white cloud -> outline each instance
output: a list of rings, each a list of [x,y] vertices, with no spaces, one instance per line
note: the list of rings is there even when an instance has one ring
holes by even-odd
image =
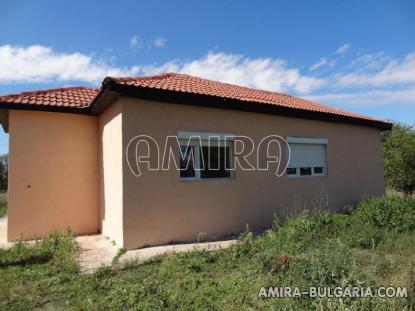
[[[165,45],[167,40],[166,39],[161,37],[158,37],[154,39],[153,42],[154,46],[157,47],[164,47]]]
[[[130,47],[134,48],[141,47],[142,43],[139,37],[140,36],[134,35],[130,40]]]
[[[94,59],[90,56],[80,53],[61,53],[55,52],[52,48],[38,45],[26,47],[4,45],[0,47],[0,83],[30,83],[37,82],[39,83],[57,81],[79,81],[98,84],[106,76],[134,75],[139,73],[138,67],[123,68],[113,67],[104,62]]]
[[[91,56],[80,53],[59,53],[48,47],[37,45],[25,47],[5,45],[0,47],[0,83],[20,83],[66,81],[78,81],[99,84],[105,76],[125,76],[157,74],[163,72],[180,72],[220,81],[269,90],[301,93],[310,92],[324,85],[325,81],[321,79],[303,75],[297,68],[290,68],[284,60],[271,58],[261,58],[251,59],[241,55],[210,52],[205,56],[199,59],[190,61],[170,61],[160,65],[138,65],[123,68],[110,65],[106,62],[95,59]]]
[[[169,71],[174,71],[202,77],[209,79],[251,87],[275,91],[283,91],[301,93],[309,92],[324,85],[325,81],[322,79],[306,76],[300,73],[298,69],[289,67],[285,60],[273,58],[260,58],[252,59],[238,54],[209,52],[208,54],[200,59],[186,62],[174,61],[168,62],[160,66],[148,66],[143,68],[143,72],[147,74],[152,74]]]
[[[384,65],[390,58],[384,51],[381,51],[376,53],[370,54],[365,54],[361,55],[352,61],[347,67],[356,71],[373,70],[381,69]]]
[[[2,45],[0,49],[0,83],[35,83],[80,82],[99,85],[105,76],[127,76],[150,75],[165,72],[179,72],[211,79],[255,88],[299,94],[323,103],[346,106],[361,106],[390,105],[398,103],[415,104],[415,53],[411,53],[400,59],[393,59],[384,52],[361,55],[342,68],[330,73],[319,71],[323,66],[331,66],[332,61],[327,58],[323,58],[309,68],[311,72],[306,75],[298,68],[289,65],[284,59],[276,58],[250,58],[243,55],[213,51],[200,58],[192,60],[174,60],[159,64],[137,64],[133,66],[125,67],[116,66],[110,59],[102,60],[95,56],[77,52],[73,53],[56,52],[50,47],[35,45],[26,47],[7,45]]]
[[[386,60],[389,58],[377,58],[377,62],[375,57],[367,57],[366,62],[368,66],[361,70],[338,74],[336,76],[336,86],[341,87],[357,87],[361,88],[366,87],[375,87],[415,83],[415,53],[412,53],[400,60],[396,59]]]
[[[336,54],[344,54],[350,47],[351,46],[347,43],[345,43],[336,50]]]
[[[325,65],[328,64],[328,61],[326,57],[322,57],[321,59],[320,57],[320,60],[311,66],[309,68],[310,71],[313,71],[320,68]]]
[[[371,106],[375,107],[379,106],[383,106],[400,103],[401,104],[415,104],[415,86],[410,88],[397,90],[372,90],[364,92],[350,92],[330,93],[315,95],[306,95],[305,97],[311,100],[332,105],[336,105],[348,107],[367,107]]]
[[[307,96],[310,99],[328,104],[353,107],[357,106],[361,107],[366,106],[380,106],[398,104],[415,104],[415,53],[411,53],[399,59],[394,59],[382,51],[374,53],[361,55],[342,68],[341,70],[324,76],[327,82],[324,89],[317,90],[316,94],[311,94]]]

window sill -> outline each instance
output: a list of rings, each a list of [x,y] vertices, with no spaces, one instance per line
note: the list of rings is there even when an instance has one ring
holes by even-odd
[[[327,175],[323,174],[325,175],[295,175],[289,176],[291,175],[286,175],[287,177],[291,179],[306,178],[314,178],[323,177],[327,177]]]
[[[235,178],[233,177],[225,177],[223,178],[188,178],[179,178],[179,181],[182,182],[198,182],[215,181],[225,181],[232,180]]]

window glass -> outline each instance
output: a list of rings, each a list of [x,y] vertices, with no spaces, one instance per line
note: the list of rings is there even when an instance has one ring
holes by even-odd
[[[215,178],[225,178],[230,177],[230,160],[230,148],[222,146],[201,146],[200,151],[200,169],[201,167],[200,176],[202,179]]]
[[[312,175],[311,167],[301,167],[300,170],[300,174],[301,176],[305,176]]]
[[[323,174],[323,167],[314,167],[314,174]]]
[[[297,171],[297,169],[295,168],[287,168],[287,175],[296,175]]]
[[[192,146],[180,146],[180,178],[195,178],[195,174],[194,151],[194,147]]]

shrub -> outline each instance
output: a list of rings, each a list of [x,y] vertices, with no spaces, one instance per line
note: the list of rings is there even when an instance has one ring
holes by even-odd
[[[415,190],[415,131],[413,127],[401,124],[395,124],[391,131],[382,133],[383,151],[385,161],[385,175],[387,184],[399,191],[401,191],[408,195],[412,194]]]
[[[415,200],[409,197],[405,198],[395,196],[364,200],[356,209],[352,211],[350,222],[353,226],[377,228],[376,229],[397,232],[402,232],[410,230],[415,230]]]

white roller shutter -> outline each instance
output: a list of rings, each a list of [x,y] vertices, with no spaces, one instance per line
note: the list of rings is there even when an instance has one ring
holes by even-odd
[[[291,153],[290,156],[289,167],[326,167],[326,159],[325,144],[309,144],[293,143],[289,143]]]

